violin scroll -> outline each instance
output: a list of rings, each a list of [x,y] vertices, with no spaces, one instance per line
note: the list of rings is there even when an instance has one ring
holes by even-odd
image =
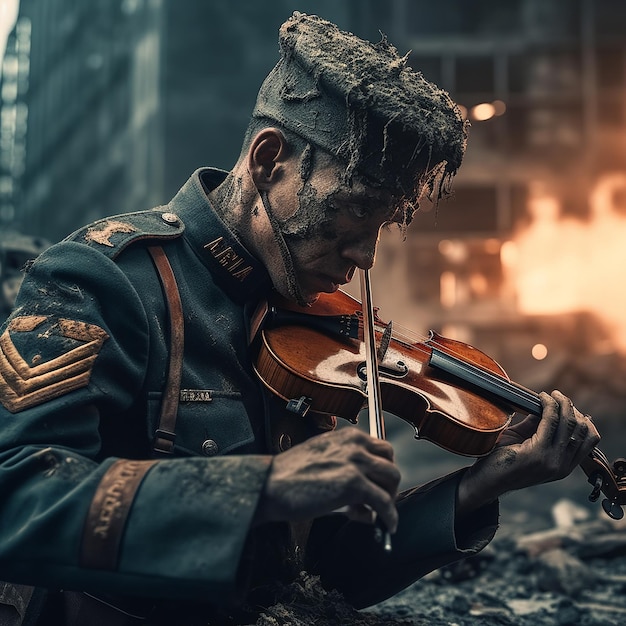
[[[626,504],[626,459],[618,458],[611,465],[606,457],[598,448],[594,448],[589,455],[580,465],[588,477],[588,482],[594,486],[589,496],[591,502],[597,501],[602,492],[606,497],[602,502],[603,509],[610,518],[617,520],[622,519],[624,515],[622,505]]]

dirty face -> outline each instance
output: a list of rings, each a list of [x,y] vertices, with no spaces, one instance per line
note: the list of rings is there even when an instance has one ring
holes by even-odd
[[[321,292],[331,293],[351,280],[357,268],[369,268],[373,265],[381,227],[393,222],[396,212],[390,193],[369,187],[355,179],[350,186],[344,181],[343,168],[335,161],[323,158],[304,182],[296,171],[289,173],[268,194],[267,198],[280,224],[280,229],[289,250],[292,268],[278,262],[279,255],[275,255],[268,268],[277,289],[282,295],[308,303],[314,302]],[[299,291],[296,298],[289,285],[295,282]],[[289,281],[289,272],[293,273],[293,281]]]

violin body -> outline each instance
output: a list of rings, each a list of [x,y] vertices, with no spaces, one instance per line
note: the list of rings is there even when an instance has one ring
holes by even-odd
[[[413,343],[395,338],[381,320],[376,319],[376,344],[385,348],[379,359],[380,392],[384,410],[411,424],[418,438],[426,439],[456,454],[478,457],[487,454],[493,449],[500,435],[509,424],[514,411],[504,403],[488,399],[469,385],[460,384],[444,372],[429,365],[433,343],[440,350],[463,355],[465,359],[498,376],[506,378],[506,373],[494,360],[472,347],[432,333],[428,341]],[[316,328],[314,317],[337,320],[337,329],[341,324],[340,319],[348,319],[357,325],[360,303],[345,292],[340,291],[332,295],[322,294],[318,301],[301,316],[311,317],[310,324],[294,326],[296,318],[270,323],[260,332],[258,353],[255,367],[260,378],[271,391],[288,402],[300,398],[306,399],[307,410],[337,416],[356,423],[359,412],[367,403],[364,342],[359,338]],[[295,310],[292,305],[282,301],[279,306]]]
[[[426,439],[456,454],[475,457],[483,456],[492,451],[515,412],[542,416],[542,404],[538,394],[510,380],[498,363],[472,346],[431,333],[424,342],[394,337],[391,324],[385,324],[375,314],[373,327],[382,408],[414,426],[416,438]],[[361,319],[361,303],[345,292],[339,291],[332,295],[324,294],[304,313],[293,304],[280,299],[266,304],[253,320],[252,342],[256,349],[255,369],[262,382],[271,392],[285,400],[288,408],[300,416],[309,412],[340,417],[355,423],[368,398],[367,385],[366,350]],[[597,447],[580,464],[593,488],[589,500],[596,501],[602,492],[606,497],[602,503],[605,512],[614,519],[621,519],[626,498],[626,459],[620,457],[611,463]]]

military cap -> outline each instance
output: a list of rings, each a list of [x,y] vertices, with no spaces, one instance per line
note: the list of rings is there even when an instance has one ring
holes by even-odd
[[[260,87],[253,116],[276,121],[313,144],[325,149],[345,162],[347,179],[357,173],[372,184],[407,194],[413,193],[423,184],[425,175],[438,165],[450,177],[457,171],[464,154],[468,130],[459,109],[446,93],[407,65],[408,55],[401,57],[384,36],[379,43],[370,43],[317,16],[297,12],[281,26],[279,34],[280,59]]]

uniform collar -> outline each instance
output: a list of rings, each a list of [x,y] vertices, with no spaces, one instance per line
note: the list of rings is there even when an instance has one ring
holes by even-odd
[[[215,212],[207,196],[205,189],[211,190],[219,185],[227,176],[227,172],[213,168],[205,168],[196,170],[168,205],[168,210],[177,215],[185,225],[185,238],[207,266],[220,286],[233,300],[243,303],[267,293],[271,288],[271,280],[263,264],[246,249],[236,236]]]

